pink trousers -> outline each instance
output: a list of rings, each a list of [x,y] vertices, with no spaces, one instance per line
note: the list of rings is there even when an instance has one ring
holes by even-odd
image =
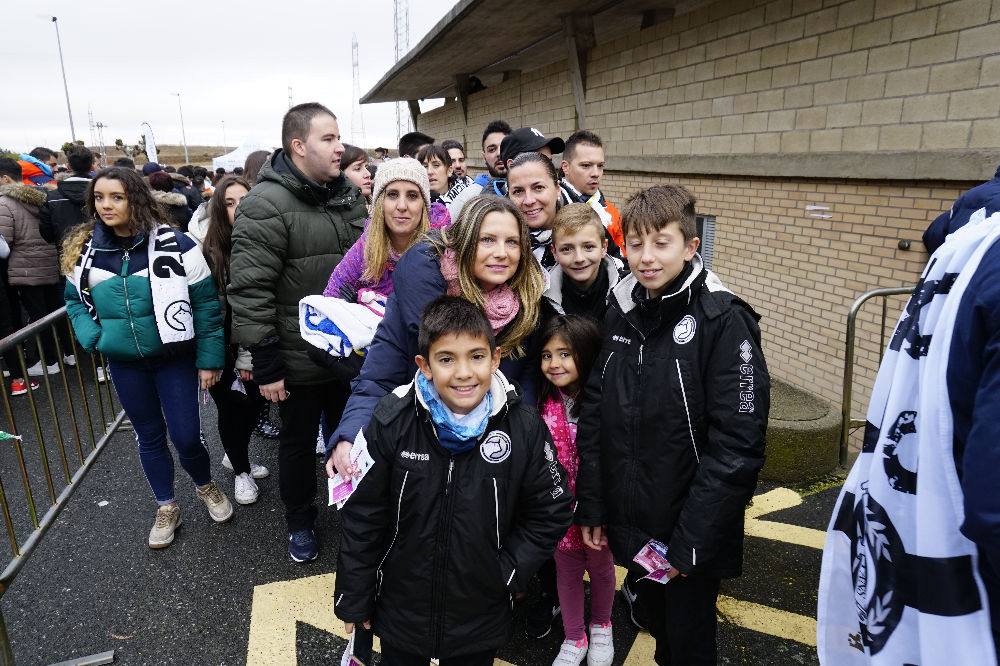
[[[589,574],[591,591],[591,624],[604,624],[610,622],[614,595],[616,586],[613,557],[609,548],[606,547],[599,551],[589,549],[565,551],[557,550],[554,556],[557,572],[557,587],[566,639],[576,641],[585,637],[584,614],[584,570]]]

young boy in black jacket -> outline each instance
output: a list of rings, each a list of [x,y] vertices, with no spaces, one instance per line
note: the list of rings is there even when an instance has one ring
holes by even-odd
[[[432,302],[424,312],[418,337],[417,371],[414,381],[383,397],[361,435],[374,462],[341,512],[342,536],[338,560],[334,610],[352,632],[355,623],[370,624],[381,640],[383,664],[427,664],[432,656],[440,659],[441,666],[490,664],[512,634],[512,599],[515,592],[522,591],[536,569],[550,557],[572,520],[572,500],[546,427],[532,408],[520,404],[519,395],[498,370],[500,355],[490,325],[477,306],[461,298],[444,296]]]
[[[757,314],[705,269],[698,253],[694,198],[681,186],[657,186],[635,194],[623,208],[622,221],[631,274],[614,287],[604,325],[605,342],[586,389],[577,438],[580,465],[577,481],[578,505],[574,522],[582,526],[584,543],[595,548],[609,543],[618,564],[637,568],[632,559],[652,539],[667,545],[668,581],[662,584],[643,579],[636,587],[656,642],[656,664],[716,664],[716,603],[721,579],[741,574],[744,510],[753,493],[764,458],[764,441],[769,405],[769,378],[761,349]]]

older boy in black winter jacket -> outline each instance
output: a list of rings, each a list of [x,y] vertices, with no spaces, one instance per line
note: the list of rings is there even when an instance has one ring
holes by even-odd
[[[536,569],[550,557],[572,520],[572,499],[545,425],[534,410],[521,404],[516,391],[498,370],[500,354],[488,322],[475,305],[458,297],[441,297],[426,308],[419,335],[418,372],[413,382],[383,397],[362,434],[373,463],[342,511],[342,539],[338,560],[334,610],[337,616],[350,625],[370,622],[381,639],[383,664],[427,664],[431,657],[438,657],[442,666],[492,664],[495,653],[512,635],[512,595],[523,590]]]
[[[764,457],[764,440],[769,404],[769,378],[761,350],[757,315],[704,267],[698,254],[693,198],[683,187],[657,186],[634,195],[623,209],[623,229],[632,274],[613,288],[605,325],[605,342],[588,385],[580,419],[577,443],[580,459],[577,486],[578,504],[575,522],[583,527],[584,541],[593,548],[609,542],[618,564],[635,567],[631,560],[651,538],[666,544],[670,580],[663,585],[645,580],[636,586],[656,641],[657,664],[716,664],[716,601],[721,579],[741,574],[744,508],[752,495]]]

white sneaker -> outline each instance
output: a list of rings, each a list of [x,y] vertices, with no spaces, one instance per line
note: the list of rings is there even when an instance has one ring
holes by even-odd
[[[587,662],[588,666],[611,666],[614,656],[614,650],[612,634],[612,625],[609,623],[605,625],[594,624],[590,625],[590,633],[589,650],[587,656]]]
[[[588,645],[586,637],[575,642],[570,640],[566,640],[562,643],[558,654],[552,664],[552,666],[578,666],[584,662],[588,652]]]
[[[40,360],[35,364],[27,369],[27,371],[29,376],[36,376],[34,377],[43,376],[46,372],[50,375],[60,373],[60,368],[58,362],[54,363],[51,365],[43,367],[42,361]]]
[[[76,366],[76,358],[74,354],[68,354],[63,357],[65,365],[73,367]]]
[[[250,473],[253,479],[262,479],[268,477],[270,473],[268,468],[262,465],[254,463],[250,463],[251,472]],[[227,454],[224,454],[221,462],[222,466],[231,471],[235,471]]]
[[[259,492],[256,483],[247,472],[235,476],[235,501],[242,505],[246,505],[251,504],[257,501]]]
[[[105,370],[103,366],[97,366],[96,372],[97,380],[98,382],[104,384],[107,380],[107,376]]]
[[[316,450],[316,456],[325,456],[326,450],[326,442],[323,436],[322,429],[321,427],[317,435]]]

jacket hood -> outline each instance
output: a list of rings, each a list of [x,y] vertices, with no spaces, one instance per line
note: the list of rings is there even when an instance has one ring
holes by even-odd
[[[51,167],[47,164],[30,155],[30,154],[25,153],[19,155],[18,160],[20,161],[27,162],[34,165],[45,175],[51,178],[53,174]]]
[[[562,297],[564,274],[561,266],[557,263],[554,267],[547,272],[549,285],[543,294],[543,296],[549,299],[557,308],[563,314]],[[602,267],[608,275],[610,288],[613,289],[621,279],[620,272],[625,266],[622,261],[610,255],[606,255],[602,262]]]
[[[169,175],[175,184],[179,184],[187,187],[191,186],[191,180],[179,173],[170,173]]]
[[[693,269],[683,284],[671,293],[662,295],[661,300],[675,297],[687,291],[687,301],[691,300],[691,287],[704,273],[704,283],[710,292],[724,291],[731,292],[712,271],[705,269],[700,254],[696,253],[691,263]],[[619,282],[611,291],[613,298],[623,313],[627,313],[634,309],[637,305],[633,298],[632,293],[638,281],[634,274],[630,273]]]
[[[45,192],[30,186],[19,184],[10,184],[8,185],[0,186],[0,195],[5,195],[25,205],[32,206],[36,208],[41,207],[46,201],[47,197]]]
[[[203,243],[207,234],[209,220],[208,217],[208,202],[202,202],[192,215],[188,229],[188,235],[195,239],[199,244]]]
[[[262,167],[258,177],[258,183],[268,181],[280,184],[302,200],[315,205],[331,203],[351,208],[360,196],[360,190],[346,179],[342,174],[326,185],[320,185],[306,176],[295,166],[282,149],[277,149]]]
[[[154,190],[152,192],[154,200],[164,205],[171,206],[181,205],[187,207],[187,200],[185,196],[176,192],[165,192]]]
[[[92,179],[76,176],[72,176],[58,182],[57,188],[58,192],[77,205],[82,206],[84,202],[85,193]]]

